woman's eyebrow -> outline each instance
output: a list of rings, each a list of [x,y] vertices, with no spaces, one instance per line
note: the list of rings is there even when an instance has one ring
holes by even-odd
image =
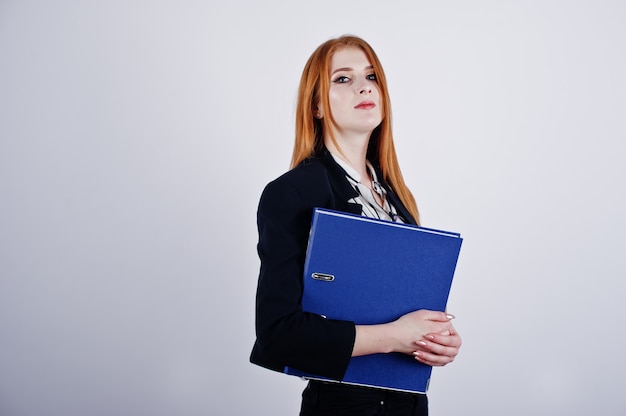
[[[337,68],[330,74],[333,75],[338,72],[348,72],[353,71],[353,68],[348,67],[345,67],[341,68]],[[364,70],[370,70],[374,68],[371,64],[370,66],[365,67]]]

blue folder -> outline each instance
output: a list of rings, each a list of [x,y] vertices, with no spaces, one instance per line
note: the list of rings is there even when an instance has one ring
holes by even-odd
[[[304,311],[320,314],[329,319],[349,320],[359,324],[376,324],[390,322],[411,311],[422,309],[445,311],[447,301],[462,241],[461,234],[375,219],[324,209],[316,208],[314,211],[305,262],[302,305]],[[408,392],[425,393],[428,389],[432,368],[405,354],[391,353],[353,357],[342,380],[331,380],[290,367],[285,367],[285,373],[306,378],[340,382]]]

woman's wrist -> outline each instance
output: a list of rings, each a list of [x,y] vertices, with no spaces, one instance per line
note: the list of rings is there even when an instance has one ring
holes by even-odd
[[[392,322],[387,324],[367,325],[356,325],[356,336],[352,356],[368,355],[378,353],[390,353],[398,350],[398,343],[395,334],[397,329],[395,324]]]

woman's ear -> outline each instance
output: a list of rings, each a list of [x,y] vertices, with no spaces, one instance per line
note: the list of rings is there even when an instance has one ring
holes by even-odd
[[[321,103],[315,107],[315,108],[313,112],[315,118],[320,119],[324,118],[324,114],[322,110]]]

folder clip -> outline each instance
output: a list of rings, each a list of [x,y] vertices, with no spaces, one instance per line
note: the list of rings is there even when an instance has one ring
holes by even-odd
[[[313,272],[311,276],[313,279],[317,280],[330,282],[334,280],[335,278],[335,276],[331,274],[321,273]]]

